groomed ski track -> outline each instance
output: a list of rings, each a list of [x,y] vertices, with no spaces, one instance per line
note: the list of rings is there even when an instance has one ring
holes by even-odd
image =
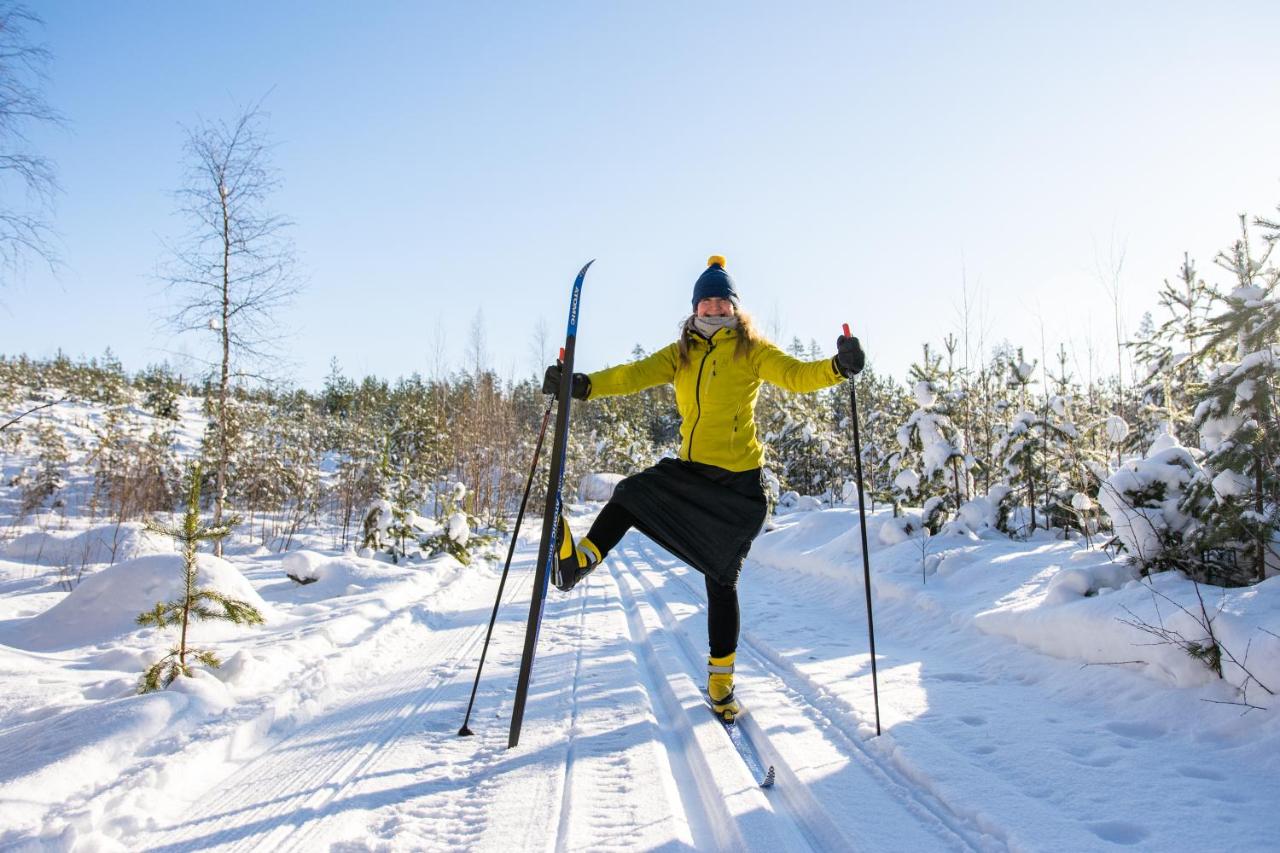
[[[432,619],[435,639],[428,647],[401,649],[404,667],[345,690],[341,699],[221,780],[196,780],[183,813],[157,817],[157,830],[121,840],[130,848],[160,850],[510,850],[687,849],[710,850],[995,850],[1007,846],[913,781],[885,751],[868,745],[868,719],[829,694],[752,633],[744,631],[737,673],[748,712],[739,723],[741,733],[778,774],[776,787],[762,790],[703,701],[705,621],[701,578],[632,532],[594,574],[568,595],[550,592],[521,744],[508,752],[506,734],[535,555],[525,542],[517,554],[472,718],[473,738],[457,737],[496,584],[462,573],[451,584],[460,609]]]

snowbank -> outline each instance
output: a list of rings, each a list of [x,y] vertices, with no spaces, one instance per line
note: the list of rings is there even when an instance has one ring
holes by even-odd
[[[355,556],[327,556],[311,550],[300,550],[287,553],[282,561],[283,571],[297,582],[311,581],[291,592],[289,600],[310,602],[357,594],[374,587],[418,573],[423,570]]]
[[[959,508],[956,519],[944,526],[942,533],[960,533],[971,532],[977,535],[985,533],[1000,535],[999,528],[1001,521],[1002,506],[1012,491],[1010,487],[1005,485],[995,485],[988,495],[976,497],[966,502]]]
[[[32,651],[66,650],[106,642],[138,629],[136,617],[159,603],[180,597],[183,591],[183,558],[177,554],[158,554],[125,561],[88,576],[61,601],[40,615],[11,623],[0,633],[0,643]],[[234,565],[208,554],[199,554],[198,583],[255,606],[269,619],[272,610]],[[226,633],[228,629],[222,622],[201,622],[199,630],[201,636]],[[232,625],[233,631],[245,630]]]
[[[611,473],[590,473],[581,478],[578,488],[578,502],[595,501],[609,501],[617,484],[625,477],[621,474]]]
[[[49,566],[80,566],[129,560],[149,554],[174,553],[170,539],[147,532],[140,522],[127,522],[119,525],[111,524],[97,526],[76,534],[63,534],[46,531],[30,532],[0,546],[0,552],[6,559]]]
[[[811,512],[825,508],[822,501],[815,497],[801,494],[795,491],[787,491],[778,498],[775,508],[775,513],[800,512]]]
[[[910,516],[893,518],[887,510],[867,516],[875,597],[911,603],[928,612],[945,611],[954,625],[967,624],[1048,655],[1084,663],[1132,666],[1158,682],[1177,687],[1210,686],[1220,681],[1208,666],[1175,642],[1154,636],[1148,628],[1164,629],[1191,643],[1208,643],[1195,584],[1177,572],[1165,572],[1139,582],[1135,565],[1046,532],[1023,543],[998,534],[982,539],[939,535],[931,538],[929,546],[938,569],[925,586],[920,580],[921,548]],[[770,568],[861,586],[856,510],[831,510],[789,517],[756,540],[749,560]],[[1280,584],[1280,577],[1252,587],[1233,589],[1199,586],[1217,641],[1270,689],[1280,691]],[[1249,703],[1270,707],[1275,701],[1224,653],[1223,677],[1238,699],[1246,686]]]

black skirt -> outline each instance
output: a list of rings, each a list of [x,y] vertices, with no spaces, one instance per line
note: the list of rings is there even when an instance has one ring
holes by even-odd
[[[764,524],[768,510],[759,468],[737,473],[701,463],[665,458],[653,466],[618,483],[611,498],[635,516],[637,528],[667,550],[710,578],[726,586],[734,587],[752,542]]]

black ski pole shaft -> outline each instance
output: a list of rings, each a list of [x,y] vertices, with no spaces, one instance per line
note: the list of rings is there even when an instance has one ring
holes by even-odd
[[[502,598],[503,591],[513,556],[537,467],[541,450],[555,400],[551,398],[546,407],[534,449],[533,459],[514,527],[508,552],[500,580],[493,610],[487,631],[469,702],[464,721],[458,733],[459,737],[474,735],[468,726],[487,652]]]
[[[855,466],[857,483],[864,579],[869,636],[871,667],[873,679],[873,693],[876,721],[876,731],[878,737],[881,733],[880,713],[878,699],[878,681],[876,656],[870,569],[866,526],[863,475],[861,460],[860,433],[858,420],[855,377],[849,379],[855,458]],[[847,323],[842,326],[846,337],[851,337],[850,329]]]

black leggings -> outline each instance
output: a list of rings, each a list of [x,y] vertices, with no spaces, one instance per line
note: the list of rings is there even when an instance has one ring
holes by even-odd
[[[704,577],[708,602],[708,631],[709,649],[711,657],[722,657],[736,652],[740,623],[740,614],[736,588],[720,584],[709,577]],[[587,536],[603,555],[612,550],[635,521],[634,517],[627,509],[611,501],[602,509]]]

